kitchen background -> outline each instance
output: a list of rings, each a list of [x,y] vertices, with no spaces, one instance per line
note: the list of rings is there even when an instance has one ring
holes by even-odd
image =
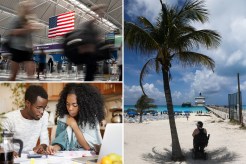
[[[51,83],[0,83],[0,115],[15,110],[22,108],[24,104],[24,99],[25,89],[30,85],[41,85],[47,91],[48,95],[48,109],[46,110],[49,114],[49,127],[50,139],[52,140],[55,134],[56,125],[55,124],[55,117],[56,105],[59,98],[59,94],[63,88],[67,83],[55,83],[49,82]],[[100,90],[100,91],[104,98],[105,105],[104,107],[106,115],[105,119],[107,123],[116,122],[122,122],[122,83],[88,83],[96,87]],[[103,136],[104,131],[104,127],[101,127],[101,132]]]

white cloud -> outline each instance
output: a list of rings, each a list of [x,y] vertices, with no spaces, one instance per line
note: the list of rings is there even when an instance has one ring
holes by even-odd
[[[241,91],[246,91],[246,81],[244,81],[240,86]]]
[[[211,71],[205,69],[201,70],[198,70],[195,72],[193,81],[191,83],[191,89],[189,95],[192,99],[200,93],[204,94],[209,95],[221,92],[223,91],[226,87],[229,91],[231,87],[227,87],[231,85],[231,80],[228,78],[216,75],[216,74]]]
[[[245,70],[246,62],[246,20],[246,9],[245,11],[246,1],[244,0],[237,0],[237,3],[233,3],[232,1],[219,0],[213,1],[215,0],[206,0],[205,3],[210,13],[209,18],[210,21],[205,25],[199,24],[195,25],[200,28],[207,28],[218,31],[222,37],[222,41],[220,47],[215,50],[203,51],[215,60],[217,73],[224,76],[235,76],[236,73],[239,72],[242,74],[246,74],[246,68]]]
[[[157,79],[156,84],[159,85],[163,86],[163,81],[162,80],[158,80]]]
[[[129,86],[125,85],[124,88],[124,97],[127,98],[131,98],[129,99],[133,98],[137,98],[141,96],[142,92],[141,88],[139,87],[141,86],[132,85],[134,86]]]
[[[162,92],[163,88],[162,86],[160,89],[156,88],[154,84],[150,83],[152,84],[145,83],[147,84],[144,84],[144,89],[146,93],[149,97],[154,99],[155,100],[155,104],[166,104],[166,102],[164,92]],[[137,100],[142,94],[142,92],[140,86],[132,85],[134,86],[129,86],[125,85],[124,92],[125,104],[135,104]],[[183,100],[183,94],[179,91],[176,91],[172,92],[172,98],[175,105],[175,102],[182,102]]]
[[[179,91],[175,91],[172,93],[172,97],[174,100],[175,102],[175,99],[179,99],[182,98],[182,93]]]
[[[234,66],[234,65],[239,63],[244,60],[245,60],[243,57],[242,51],[240,50],[235,51],[237,52],[232,53],[232,55],[228,56],[228,58],[225,65],[228,66]]]
[[[191,72],[184,74],[183,78],[182,79],[183,81],[187,83],[193,81],[194,77],[194,74]]]
[[[124,66],[124,70],[125,74],[126,72],[130,75],[134,76],[139,77],[141,71],[142,70],[137,68],[132,64],[125,64]]]
[[[132,103],[136,103],[137,99],[142,95],[142,91],[140,86],[132,85],[134,86],[129,86],[125,85],[124,88],[124,95],[126,104]],[[147,83],[143,85],[144,89],[144,90],[148,96],[149,97],[155,99],[155,103],[160,104],[161,101],[163,105],[164,97],[164,93],[159,90],[159,89],[154,86],[154,84],[149,84]],[[135,100],[134,101],[134,102],[131,101]]]
[[[151,84],[145,83],[143,87],[146,93],[150,98],[155,98],[153,99],[158,98],[163,98],[164,97],[164,93],[160,91],[158,91],[160,90],[153,85],[155,84]]]
[[[233,35],[231,36],[233,40],[237,41],[238,42],[245,42],[246,40],[246,30],[245,32],[246,26],[246,19],[243,15],[243,17],[241,16],[239,16],[235,18],[236,19],[232,21],[230,26],[231,32]]]
[[[151,20],[155,20],[156,18],[156,17],[160,11],[161,7],[160,5],[160,1],[158,0],[129,0],[129,3],[126,10],[127,14],[135,17],[136,16],[144,16],[149,19]]]
[[[128,3],[129,3],[127,7],[124,8],[128,10],[125,10],[125,12],[129,15],[134,17],[137,16],[143,16],[155,22],[156,19],[161,10],[161,7],[160,0],[129,0]],[[178,0],[162,0],[163,2],[171,6],[177,4],[178,2]]]

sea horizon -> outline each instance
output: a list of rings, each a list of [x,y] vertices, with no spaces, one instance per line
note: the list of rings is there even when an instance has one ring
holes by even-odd
[[[183,107],[180,105],[173,105],[174,107],[174,111],[180,111],[184,112],[185,111],[189,111],[193,112],[200,111],[206,112],[207,111],[204,106],[195,106],[187,107]],[[163,111],[167,111],[167,106],[165,105],[157,105],[157,108],[151,108],[148,110],[155,110],[159,112]],[[124,105],[124,111],[130,108],[137,109],[134,106],[136,105]],[[243,110],[246,110],[246,105],[244,105],[242,106]],[[226,105],[222,105],[220,106],[224,106]]]

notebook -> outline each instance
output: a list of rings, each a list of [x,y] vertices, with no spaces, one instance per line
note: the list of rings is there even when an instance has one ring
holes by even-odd
[[[100,151],[98,156],[88,157],[84,157],[74,158],[71,160],[81,163],[86,163],[87,161],[94,162],[100,162],[101,158],[111,153],[115,153],[121,155],[121,156],[123,155],[122,150],[123,141],[122,138],[123,124],[119,123],[108,123],[106,126],[104,135]]]

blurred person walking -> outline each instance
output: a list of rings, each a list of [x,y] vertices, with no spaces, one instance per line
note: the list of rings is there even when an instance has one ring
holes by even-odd
[[[33,31],[38,29],[36,21],[35,23],[29,19],[32,15],[31,9],[33,5],[34,4],[29,1],[24,1],[19,3],[18,14],[11,23],[9,32],[8,36],[9,44],[9,50],[12,55],[11,64],[11,74],[9,80],[11,81],[15,81],[16,79],[17,74],[20,68],[19,64],[24,62],[26,72],[28,76],[34,75],[35,69],[35,65],[33,60],[32,43],[32,38],[31,34]]]
[[[48,64],[50,72],[51,74],[53,71],[53,67],[54,63],[52,57],[50,57],[48,61]]]
[[[99,18],[99,19],[103,17],[104,15],[104,10],[106,7],[107,6],[100,4],[102,5],[98,5],[91,7],[91,10],[98,14],[98,17],[94,17],[93,19],[81,24],[81,28],[84,32],[86,37],[87,34],[88,40],[88,44],[81,45],[79,48],[79,52],[80,54],[84,54],[86,55],[84,59],[86,63],[86,72],[85,81],[90,81],[94,80],[94,74],[96,73],[97,67],[97,47],[96,47],[99,42],[101,42],[101,38],[102,32],[98,30],[95,24],[97,19]]]
[[[41,72],[44,76],[44,74],[46,67],[46,54],[45,54],[43,49],[41,49],[41,53],[39,55],[38,72],[37,70],[37,79],[39,79],[39,76]]]
[[[104,36],[102,32],[98,28],[96,24],[98,21],[98,19],[100,19],[104,16],[105,12],[106,6],[102,4],[95,6],[91,7],[91,11],[93,11],[98,15],[92,15],[93,17],[92,19],[85,22],[81,24],[79,28],[70,33],[68,33],[65,37],[65,43],[64,41],[65,49],[64,47],[65,56],[67,56],[70,61],[77,65],[80,64],[85,64],[86,66],[86,75],[84,80],[86,81],[90,81],[94,80],[94,74],[96,73],[97,67],[97,61],[102,60],[109,57],[108,52],[108,47],[104,45],[101,44],[104,43]]]
[[[3,59],[3,57],[0,53],[0,63],[2,63]]]

